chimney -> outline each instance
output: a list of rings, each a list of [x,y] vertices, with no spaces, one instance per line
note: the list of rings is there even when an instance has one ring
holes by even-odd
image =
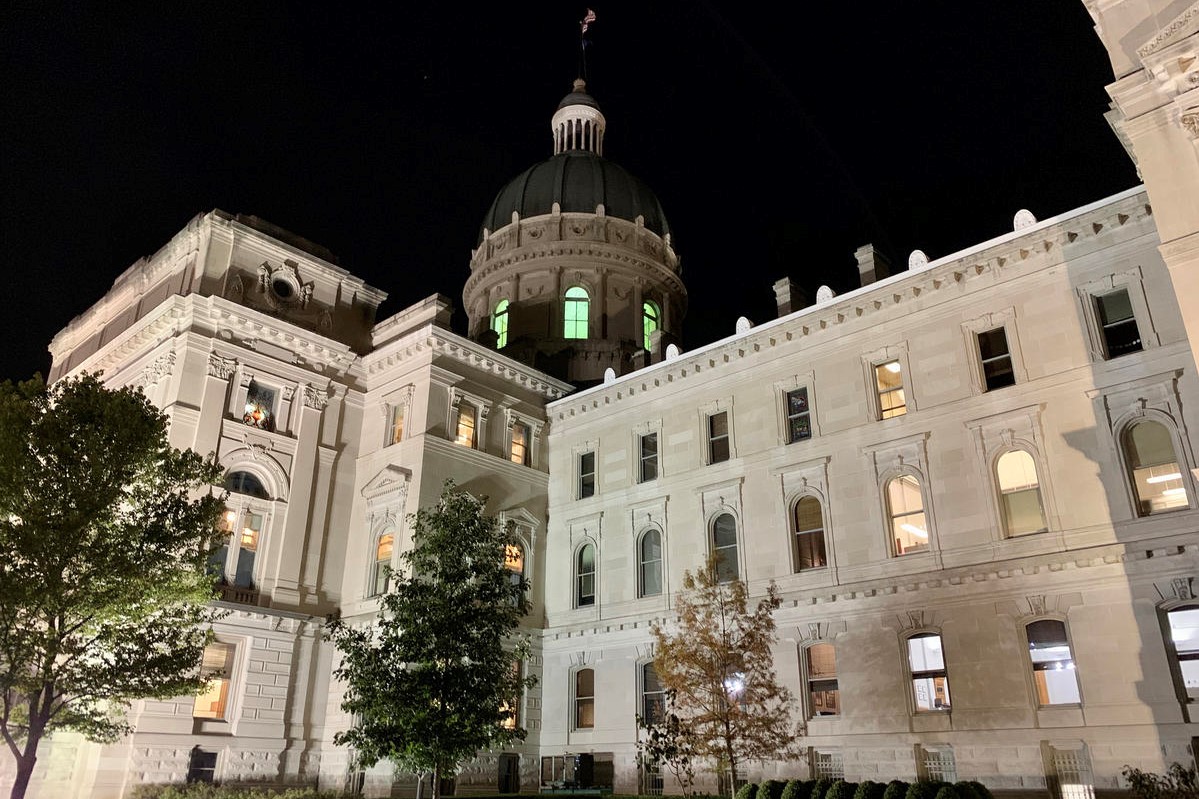
[[[860,275],[860,285],[863,287],[890,276],[890,262],[882,253],[877,251],[872,244],[867,244],[855,250],[855,257],[857,261]]]
[[[773,288],[776,296],[777,316],[780,318],[808,305],[809,301],[805,291],[788,277],[784,277],[774,283]]]

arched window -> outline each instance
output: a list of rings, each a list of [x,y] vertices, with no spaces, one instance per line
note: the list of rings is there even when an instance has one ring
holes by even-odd
[[[929,544],[929,536],[927,523],[924,511],[920,481],[914,475],[904,474],[891,479],[886,483],[886,495],[891,538],[895,556],[927,551]]]
[[[1171,434],[1165,425],[1151,420],[1141,420],[1128,425],[1123,436],[1123,447],[1130,473],[1129,477],[1136,495],[1138,516],[1144,516],[1188,506],[1188,501],[1181,468],[1177,459]]]
[[[595,605],[595,579],[596,575],[595,548],[593,544],[588,543],[579,549],[576,560],[576,607],[583,607]]]
[[[641,715],[647,725],[662,722],[665,717],[665,693],[652,661],[644,664],[641,668],[641,687],[642,691],[641,702]]]
[[[245,471],[236,471],[228,474],[225,479],[223,487],[230,491],[264,499],[269,498],[269,494],[261,480],[257,476]]]
[[[739,576],[738,549],[736,523],[734,518],[731,514],[725,513],[717,516],[712,525],[712,550],[716,558],[716,571],[717,581],[721,583],[736,581]]]
[[[1199,703],[1199,605],[1189,605],[1175,608],[1166,613],[1171,640],[1170,648],[1177,674],[1180,701],[1184,703]]]
[[[1012,450],[1001,455],[996,462],[996,471],[1000,494],[1004,527],[1007,535],[1012,536],[1045,531],[1047,529],[1035,463],[1030,453],[1023,450]]]
[[[503,299],[496,304],[492,319],[492,329],[497,335],[497,348],[502,348],[506,346],[508,330],[508,319],[509,300]]]
[[[524,571],[525,557],[523,548],[520,544],[514,543],[510,543],[505,546],[504,558],[504,564],[509,573],[509,578],[511,583],[516,586],[522,586],[524,579]]]
[[[662,591],[662,572],[663,558],[661,534],[657,529],[649,529],[642,535],[639,546],[638,595],[642,597],[659,595]]]
[[[564,337],[568,339],[587,339],[589,330],[589,296],[586,290],[579,286],[574,286],[567,289],[564,302]]]
[[[933,633],[921,633],[907,638],[909,670],[913,694],[915,712],[944,711],[950,710],[951,706],[948,681],[943,653],[941,636]]]
[[[646,300],[643,304],[643,331],[644,347],[647,351],[651,349],[651,334],[660,328],[660,311],[656,303]]]
[[[815,497],[806,496],[799,499],[794,508],[794,565],[796,572],[816,568],[821,568],[827,566],[821,503]]]
[[[386,593],[389,589],[390,576],[388,572],[392,559],[394,544],[394,533],[384,533],[377,538],[372,571],[371,596],[378,596]]]
[[[1068,641],[1066,625],[1061,620],[1045,619],[1026,624],[1026,631],[1033,674],[1039,706],[1080,703],[1079,688],[1071,648]]]
[[[575,672],[574,709],[574,729],[590,729],[594,727],[595,696],[594,685],[594,669],[585,668]]]
[[[806,679],[808,684],[809,712],[810,717],[839,715],[839,688],[837,676],[835,647],[828,643],[816,643],[806,648],[804,661]]]

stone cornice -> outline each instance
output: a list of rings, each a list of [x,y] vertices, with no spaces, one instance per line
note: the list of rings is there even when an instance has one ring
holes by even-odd
[[[362,358],[368,380],[385,372],[396,364],[427,352],[446,357],[473,368],[496,375],[511,383],[534,393],[548,400],[560,399],[570,392],[574,387],[444,329],[431,324],[388,342],[384,347]]]
[[[915,271],[907,270],[884,280],[702,347],[551,403],[547,408],[547,416],[560,419],[606,408],[623,399],[661,388],[689,376],[704,373],[706,380],[714,379],[709,374],[794,340],[818,342],[829,336],[843,337],[879,323],[879,314],[890,314],[918,298],[925,303],[951,300],[960,295],[963,287],[981,279],[993,284],[1023,271],[1040,271],[1061,262],[1063,251],[1069,248],[1086,253],[1084,247],[1109,246],[1138,237],[1157,234],[1143,186],[1137,188],[939,259]],[[1117,241],[1099,242],[1100,237],[1110,240],[1115,233]]]
[[[1195,2],[1185,10],[1169,24],[1160,30],[1159,34],[1137,50],[1138,56],[1143,59],[1170,43],[1199,30],[1199,2]]]

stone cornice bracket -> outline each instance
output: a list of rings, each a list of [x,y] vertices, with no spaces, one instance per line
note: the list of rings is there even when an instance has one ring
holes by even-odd
[[[148,388],[157,384],[161,379],[170,374],[176,361],[176,353],[172,350],[156,359],[142,370],[140,381],[142,385]]]
[[[329,398],[328,391],[315,388],[309,384],[304,385],[303,397],[304,405],[307,407],[323,411],[327,405]]]

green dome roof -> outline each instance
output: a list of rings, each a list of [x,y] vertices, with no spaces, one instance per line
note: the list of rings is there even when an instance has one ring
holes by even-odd
[[[518,212],[522,218],[550,214],[554,202],[558,203],[562,212],[594,213],[599,203],[604,205],[606,215],[632,222],[640,215],[646,228],[659,235],[668,234],[669,227],[657,197],[647,185],[618,165],[596,154],[582,150],[571,150],[556,155],[531,167],[511,181],[499,193],[482,222],[485,229],[495,231],[511,223],[513,211]]]

